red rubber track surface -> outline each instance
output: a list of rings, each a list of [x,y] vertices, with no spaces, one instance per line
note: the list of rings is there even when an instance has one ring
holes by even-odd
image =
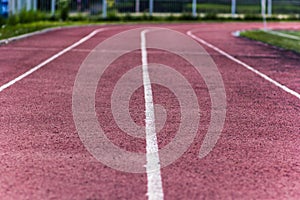
[[[300,103],[299,99],[284,91],[215,51],[202,45],[212,57],[222,75],[227,97],[227,114],[222,134],[212,152],[202,160],[198,158],[199,150],[209,124],[211,104],[209,95],[203,79],[195,74],[192,67],[183,60],[169,53],[152,50],[147,51],[149,63],[154,62],[171,66],[187,77],[197,96],[201,110],[201,119],[196,138],[184,155],[174,163],[162,169],[163,188],[165,199],[300,199],[300,128],[299,119]],[[78,69],[91,50],[95,48],[100,42],[122,31],[147,25],[125,25],[121,26],[107,26],[105,30],[0,93],[0,199],[147,199],[147,174],[134,174],[117,171],[110,168],[93,158],[83,145],[76,130],[72,114],[72,90]],[[233,37],[231,33],[236,30],[260,28],[261,23],[203,23],[199,24],[186,24],[156,25],[185,33],[193,29],[194,34],[228,53],[295,91],[300,93],[300,55],[246,39]],[[87,35],[92,31],[103,27],[91,26],[86,27],[62,29],[16,41],[0,47],[0,86],[9,81]],[[110,109],[110,92],[121,75],[131,68],[141,64],[141,51],[135,51],[116,60],[99,82],[105,85],[96,91],[96,108],[98,119],[110,140],[128,151],[145,152],[145,141],[124,134],[113,121]],[[178,104],[175,97],[169,90],[158,85],[153,85],[154,102],[163,105],[167,111],[167,124],[158,134],[158,143],[160,148],[172,140],[179,123]],[[144,100],[142,87],[132,95],[129,107],[131,116],[137,124],[144,124]],[[299,23],[273,23],[268,25],[277,28],[300,28]]]

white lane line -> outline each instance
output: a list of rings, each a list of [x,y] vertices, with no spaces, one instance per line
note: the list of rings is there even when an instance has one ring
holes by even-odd
[[[39,69],[43,67],[57,58],[69,51],[81,44],[88,40],[98,33],[106,29],[103,28],[101,29],[99,29],[95,30],[88,35],[84,37],[75,43],[64,49],[46,60],[32,68],[14,79],[6,83],[0,87],[0,92],[1,92],[9,87],[13,85],[17,82],[23,79]]]
[[[152,91],[150,78],[148,70],[148,66],[146,44],[146,34],[147,30],[145,30],[140,33],[141,39],[142,62],[143,82],[144,89],[145,107],[145,112],[146,120],[145,118],[146,141],[146,156],[147,164],[146,162],[147,182],[147,195],[149,200],[159,200],[163,199],[163,194],[162,181],[160,169],[160,163],[159,159],[157,139],[155,127],[155,117],[153,101]]]
[[[300,94],[295,91],[276,81],[259,71],[255,69],[247,64],[237,59],[224,51],[209,43],[202,39],[201,39],[193,34],[192,31],[188,31],[187,34],[188,35],[197,41],[209,47],[218,52],[224,56],[237,63],[241,65],[247,69],[253,72],[259,76],[273,84],[286,92],[300,99]]]
[[[283,37],[295,40],[300,40],[300,37],[284,33],[279,32],[277,31],[267,30],[263,30],[264,32],[269,33],[274,35]]]

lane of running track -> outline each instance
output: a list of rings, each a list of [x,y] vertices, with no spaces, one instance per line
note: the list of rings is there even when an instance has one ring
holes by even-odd
[[[199,128],[195,140],[181,158],[161,171],[163,191],[165,199],[197,199],[201,198],[216,199],[223,198],[266,199],[275,198],[279,199],[299,197],[299,112],[300,104],[298,99],[259,77],[253,73],[211,49],[203,46],[212,57],[222,75],[227,97],[227,113],[224,128],[216,146],[208,156],[202,159],[198,158],[199,150],[209,124],[211,104],[207,88],[203,80],[185,60],[167,52],[148,49],[148,62],[165,64],[178,71],[187,78],[197,96],[201,113]],[[110,168],[93,158],[83,145],[74,124],[72,113],[72,91],[76,75],[81,64],[91,50],[106,38],[125,30],[143,26],[117,26],[111,27],[58,58],[19,82],[0,93],[1,105],[0,113],[1,127],[0,139],[1,153],[0,170],[1,176],[0,199],[147,199],[147,174],[134,174],[117,171]],[[185,33],[190,30],[196,30],[195,35],[226,51],[285,85],[299,92],[299,55],[231,36],[231,32],[240,29],[260,27],[260,24],[226,23],[222,24],[199,24],[159,26],[170,28]],[[80,39],[99,27],[86,27],[59,30],[19,41],[0,47],[1,55],[1,85],[17,76]],[[100,80],[96,95],[96,110],[98,119],[110,140],[116,145],[133,152],[145,152],[145,140],[129,136],[116,125],[111,112],[111,93],[117,81],[129,70],[141,64],[141,52],[138,50],[120,57],[113,63]],[[162,105],[165,109],[166,123],[158,133],[158,146],[162,148],[171,141],[180,123],[179,103],[175,96],[168,88],[152,84],[154,102]],[[145,106],[143,88],[139,87],[133,94],[129,103],[130,115],[137,124],[144,125]],[[293,27],[298,24],[270,24],[275,27]],[[165,79],[176,82],[171,74],[165,74]],[[150,71],[150,75],[155,75],[155,71]]]

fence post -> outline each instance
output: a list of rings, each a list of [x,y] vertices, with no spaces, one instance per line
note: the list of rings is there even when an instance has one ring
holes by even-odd
[[[265,31],[267,27],[266,20],[266,0],[261,0],[261,14],[263,19],[263,23],[264,29]]]
[[[138,13],[140,12],[140,0],[136,0],[135,3],[136,3],[135,6],[135,12]]]
[[[151,17],[153,13],[153,0],[149,0],[149,13]]]
[[[272,14],[272,0],[268,0],[268,16],[270,16],[271,18]]]
[[[232,18],[234,18],[236,13],[236,0],[232,0],[231,5],[231,10]]]
[[[33,10],[36,11],[37,11],[37,0],[34,0],[33,3]]]
[[[51,0],[51,14],[54,15],[55,13],[55,0]]]
[[[193,0],[192,3],[192,13],[193,17],[196,17],[197,15],[197,0]]]
[[[17,3],[17,12],[20,12],[22,8],[22,5],[21,0],[18,0]]]
[[[31,0],[27,0],[26,3],[26,9],[27,11],[31,10]]]
[[[102,16],[103,18],[107,18],[107,4],[106,0],[102,0]]]
[[[10,14],[14,15],[15,13],[15,0],[9,0],[9,6],[8,4],[9,8],[9,15],[12,15]]]

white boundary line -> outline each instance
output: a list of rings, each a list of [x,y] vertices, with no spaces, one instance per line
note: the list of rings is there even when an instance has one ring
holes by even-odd
[[[157,139],[155,127],[155,117],[153,101],[152,91],[150,78],[148,70],[148,66],[146,44],[146,34],[147,30],[145,30],[140,33],[141,39],[142,62],[143,82],[144,87],[145,109],[145,114],[146,118],[145,120],[146,126],[145,124],[146,134],[146,156],[147,162],[146,166],[147,178],[147,195],[149,200],[159,200],[163,199],[163,194],[162,181],[160,169],[160,163],[159,159]]]
[[[300,99],[300,94],[295,91],[294,91],[282,84],[274,80],[261,72],[257,70],[245,63],[239,60],[222,50],[200,38],[194,35],[191,30],[187,32],[187,36],[188,35],[197,41],[214,50],[226,57],[235,62],[241,65],[247,69],[253,72],[259,76],[273,84],[286,92]]]
[[[92,31],[89,35],[88,35],[84,37],[75,43],[64,49],[46,60],[32,68],[14,79],[6,83],[0,87],[0,92],[11,86],[17,82],[23,79],[39,69],[43,67],[47,64],[51,62],[62,55],[76,47],[81,44],[88,40],[95,35],[100,32],[106,29],[103,28]]]

